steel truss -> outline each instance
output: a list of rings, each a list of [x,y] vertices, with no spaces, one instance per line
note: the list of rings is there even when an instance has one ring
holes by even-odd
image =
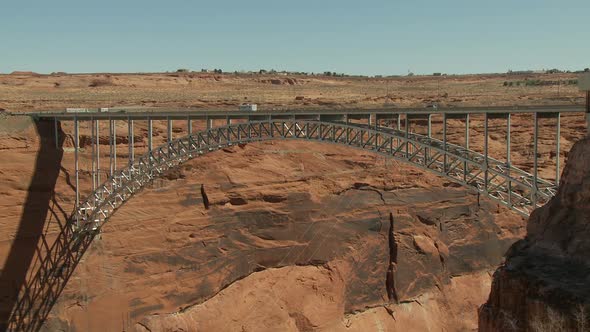
[[[524,215],[528,215],[531,210],[546,203],[556,192],[555,184],[539,178],[513,166],[470,150],[464,147],[426,136],[390,128],[326,121],[292,120],[271,120],[232,124],[203,131],[173,140],[139,157],[128,167],[117,171],[82,202],[73,215],[76,232],[96,231],[101,228],[113,213],[134,195],[166,171],[187,161],[203,154],[237,144],[279,139],[293,139],[317,141],[343,145],[370,151],[405,162],[444,177],[468,187],[472,187]]]
[[[38,270],[21,292],[10,322],[10,329],[33,331],[40,327],[92,240],[117,209],[154,180],[170,169],[198,156],[233,145],[262,141],[288,139],[322,142],[341,145],[371,152],[405,162],[471,188],[494,199],[525,216],[535,208],[544,204],[556,194],[556,185],[537,176],[527,172],[510,165],[510,117],[507,113],[507,161],[503,162],[487,156],[488,114],[485,119],[485,150],[483,154],[469,149],[469,114],[465,114],[465,146],[449,143],[446,136],[446,114],[444,119],[442,140],[431,136],[431,122],[428,114],[428,133],[424,135],[410,132],[409,127],[412,118],[405,114],[405,128],[401,127],[400,113],[390,118],[369,118],[366,124],[348,122],[352,116],[305,119],[294,117],[275,119],[271,117],[241,122],[227,120],[227,126],[213,127],[210,119],[206,119],[208,129],[193,133],[189,116],[189,134],[181,138],[173,139],[169,120],[167,143],[152,149],[152,118],[148,117],[148,152],[141,156],[133,156],[133,120],[128,117],[129,161],[124,168],[116,170],[116,142],[114,120],[107,118],[102,120],[109,120],[110,168],[110,177],[81,202],[78,197],[80,191],[76,189],[76,205],[57,239],[41,262]],[[78,188],[78,117],[74,116],[74,134],[76,177],[76,188]],[[533,158],[537,159],[536,144],[538,125],[535,113],[535,152]],[[559,157],[559,143],[556,150]],[[396,124],[395,128],[387,127]]]

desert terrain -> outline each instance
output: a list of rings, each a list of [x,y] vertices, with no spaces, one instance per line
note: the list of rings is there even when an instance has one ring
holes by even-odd
[[[43,329],[49,331],[397,331],[454,331],[477,330],[477,309],[488,299],[494,270],[501,264],[506,250],[526,234],[526,219],[469,190],[415,168],[365,152],[318,143],[276,141],[235,146],[197,158],[170,172],[121,208],[96,238],[53,308]],[[582,96],[574,85],[510,85],[505,83],[531,80],[567,82],[576,78],[573,74],[434,76],[382,78],[358,78],[307,76],[208,74],[196,73],[43,75],[19,73],[0,76],[0,108],[13,112],[61,110],[67,107],[168,107],[208,109],[234,109],[242,102],[258,103],[261,109],[420,107],[434,103],[449,107],[473,106],[582,104]],[[64,147],[56,150],[51,139],[52,124],[35,124],[26,117],[0,115],[0,262],[1,272],[0,317],[6,317],[16,295],[14,270],[33,274],[37,262],[60,231],[59,226],[73,209],[74,193],[71,182],[74,166],[70,124],[63,123]],[[555,155],[553,122],[546,120],[541,123],[540,176],[554,180],[556,156],[565,164],[569,149],[586,134],[583,114],[563,114],[560,156]],[[531,170],[532,116],[520,114],[512,119],[512,162],[526,170]],[[83,195],[90,192],[90,127],[81,126]],[[504,160],[505,134],[501,120],[490,121],[490,149],[492,156]],[[135,145],[138,154],[146,151],[146,124],[137,122]],[[473,117],[472,148],[483,150],[481,119]],[[461,142],[460,123],[452,119],[448,133],[451,141]],[[9,255],[17,249],[30,254],[34,262],[14,262]],[[156,145],[166,141],[164,123],[155,123]],[[118,141],[125,152],[125,122],[119,121]],[[434,118],[434,135],[442,135],[441,118]],[[173,132],[179,136],[186,128],[186,123],[176,123]],[[211,208],[204,209],[201,185],[206,192]],[[100,138],[103,154],[109,150],[107,136]],[[392,279],[387,272],[392,263],[396,269]],[[101,169],[109,168],[105,156]]]
[[[260,109],[346,108],[407,107],[421,107],[435,103],[441,106],[466,106],[583,104],[583,96],[579,93],[575,84],[576,74],[563,73],[555,74],[512,74],[425,76],[412,76],[380,78],[266,74],[262,75],[194,73],[118,74],[63,74],[42,75],[24,72],[0,75],[0,107],[12,111],[40,111],[56,109],[62,110],[66,107],[113,107],[117,106],[168,107],[214,109],[234,109],[243,102],[259,104]]]

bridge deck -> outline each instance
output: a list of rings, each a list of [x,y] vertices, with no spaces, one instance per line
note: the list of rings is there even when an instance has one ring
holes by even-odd
[[[287,117],[303,118],[320,115],[349,115],[356,117],[364,118],[374,115],[382,119],[387,115],[396,114],[422,115],[435,114],[459,115],[472,114],[501,114],[536,113],[549,115],[558,113],[585,112],[583,105],[554,105],[552,106],[508,106],[486,107],[438,108],[389,108],[367,109],[339,109],[317,110],[275,110],[247,111],[237,111],[207,110],[186,108],[182,109],[174,108],[109,108],[109,112],[76,112],[54,111],[18,113],[13,115],[26,115],[38,118],[64,120],[71,120],[75,118],[79,120],[124,119],[145,119],[149,116],[152,120],[163,119],[185,119],[189,117],[196,120],[233,118],[231,119],[254,117],[268,118],[269,116],[274,118]]]

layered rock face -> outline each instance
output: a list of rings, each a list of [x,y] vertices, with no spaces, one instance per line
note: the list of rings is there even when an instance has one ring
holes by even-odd
[[[568,155],[568,161],[562,176],[562,181],[557,195],[545,206],[533,212],[528,223],[526,238],[514,244],[508,252],[505,264],[496,271],[489,300],[479,311],[479,331],[504,331],[508,330],[529,331],[587,331],[590,327],[590,153],[590,139],[586,138],[576,143]]]

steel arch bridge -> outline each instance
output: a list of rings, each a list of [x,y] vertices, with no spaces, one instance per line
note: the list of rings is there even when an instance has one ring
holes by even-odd
[[[365,125],[355,125],[331,122],[300,120],[269,120],[235,124],[210,129],[177,139],[154,149],[136,159],[131,165],[117,171],[80,204],[73,217],[76,221],[76,231],[81,232],[93,231],[101,227],[118,208],[156,178],[168,170],[198,156],[233,145],[262,141],[291,139],[323,142],[343,145],[376,153],[408,163],[479,191],[525,215],[532,209],[546,203],[556,192],[555,184],[539,178],[517,168],[465,148],[423,135],[411,134],[388,128],[371,128]]]
[[[537,170],[538,118],[553,118],[557,120],[557,156],[559,156],[560,112],[582,112],[578,108],[558,109],[549,108],[532,110],[476,109],[443,111],[433,110],[429,113],[422,110],[363,112],[352,113],[340,111],[316,113],[228,113],[190,114],[179,112],[65,113],[41,113],[32,115],[37,118],[54,120],[57,143],[58,121],[74,121],[74,146],[76,170],[76,204],[62,231],[43,259],[37,272],[21,291],[9,323],[10,329],[34,331],[40,328],[84,253],[100,229],[121,206],[154,180],[170,169],[199,156],[233,145],[272,140],[292,140],[311,141],[342,145],[392,158],[446,178],[488,196],[524,216],[547,202],[555,195],[560,167],[557,157],[556,181],[538,178]],[[109,121],[110,177],[100,185],[99,161],[93,161],[93,189],[91,194],[83,200],[79,200],[78,179],[79,121],[92,121],[92,155],[98,159],[98,123],[101,119]],[[515,113],[534,113],[533,143],[533,173],[527,172],[510,164],[510,116]],[[507,124],[507,162],[492,158],[488,153],[488,119],[505,119]],[[116,139],[114,121],[126,120],[128,124],[129,162],[122,168],[116,169]],[[484,153],[477,152],[469,148],[470,114],[484,114]],[[133,120],[148,120],[148,151],[136,159],[133,148]],[[464,122],[465,145],[460,145],[447,141],[447,119],[458,119]],[[152,120],[167,120],[167,142],[159,147],[152,148]],[[173,140],[171,121],[188,120],[188,134]],[[436,138],[431,135],[431,116],[443,115],[443,138]],[[410,122],[414,119],[427,120],[427,135],[410,131]],[[206,120],[207,129],[193,133],[192,124],[194,120]],[[226,125],[216,127],[212,125],[212,119],[226,119]],[[366,119],[367,122],[350,122],[354,119]],[[400,125],[403,116],[405,125]],[[244,122],[231,122],[240,119]]]

